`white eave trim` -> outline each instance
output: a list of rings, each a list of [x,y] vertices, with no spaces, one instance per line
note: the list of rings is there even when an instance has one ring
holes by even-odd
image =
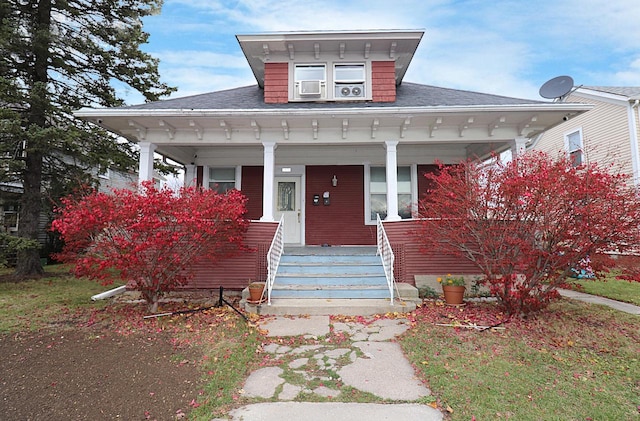
[[[440,114],[463,113],[496,112],[585,112],[591,110],[594,105],[577,103],[551,103],[547,104],[495,105],[453,106],[413,107],[375,107],[287,109],[281,110],[269,109],[126,109],[105,108],[101,109],[82,109],[75,112],[75,116],[81,118],[116,117],[206,117],[223,116],[227,117],[268,116],[303,116],[307,117],[311,114],[316,116],[339,115],[352,115],[370,117],[379,115],[418,114],[431,114],[436,113]]]
[[[599,91],[586,88],[577,88],[572,94],[583,98],[596,100],[601,102],[605,102],[626,106],[631,99],[627,96]]]

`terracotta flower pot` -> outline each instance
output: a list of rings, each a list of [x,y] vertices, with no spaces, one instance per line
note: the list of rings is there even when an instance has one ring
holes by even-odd
[[[442,287],[446,304],[453,305],[458,305],[463,304],[464,300],[463,301],[464,294],[466,287],[464,286],[459,286],[443,285]]]
[[[253,282],[248,286],[250,297],[251,298],[249,298],[251,302],[258,302],[261,300],[266,283],[264,282]]]

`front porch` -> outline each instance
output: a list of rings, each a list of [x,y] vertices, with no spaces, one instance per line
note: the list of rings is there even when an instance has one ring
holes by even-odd
[[[414,310],[419,302],[418,291],[414,286],[406,283],[395,283],[394,299],[392,304],[381,256],[376,255],[376,247],[366,246],[351,246],[331,247],[309,246],[307,247],[285,247],[274,281],[270,305],[265,301],[261,303],[251,303],[248,299],[248,289],[244,290],[241,305],[248,312],[271,315],[323,315],[332,314],[355,315],[368,315],[392,312],[409,312]]]

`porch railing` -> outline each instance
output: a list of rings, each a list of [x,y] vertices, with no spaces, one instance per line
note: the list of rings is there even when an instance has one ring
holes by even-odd
[[[394,274],[394,265],[395,257],[380,217],[377,213],[377,255],[380,255],[385,273],[389,290],[391,302],[392,306],[394,303],[394,289],[395,285]]]
[[[280,220],[273,239],[267,254],[267,262],[268,266],[266,286],[267,300],[268,305],[271,305],[271,294],[277,271],[284,248],[284,214]]]

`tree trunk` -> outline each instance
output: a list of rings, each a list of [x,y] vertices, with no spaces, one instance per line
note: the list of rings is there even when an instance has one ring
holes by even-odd
[[[47,129],[47,111],[49,103],[48,92],[48,65],[51,36],[50,32],[51,18],[51,0],[43,0],[38,3],[32,18],[31,34],[33,38],[33,68],[30,76],[28,117],[29,129],[33,134],[38,128],[42,133]],[[42,211],[42,191],[43,153],[44,147],[49,141],[46,134],[35,139],[31,138],[27,140],[25,167],[23,177],[23,190],[18,231],[20,237],[37,240],[38,236],[40,215]],[[43,270],[38,249],[30,249],[19,252],[15,276],[24,277],[41,275]]]
[[[38,152],[33,153],[28,153],[26,160],[26,167],[23,179],[23,187],[24,191],[21,200],[20,217],[18,231],[20,237],[37,240],[38,238],[40,216],[42,211],[42,197],[41,193],[42,179],[42,154]],[[19,252],[15,274],[18,277],[25,277],[38,276],[44,273],[40,260],[39,249],[27,249]]]

